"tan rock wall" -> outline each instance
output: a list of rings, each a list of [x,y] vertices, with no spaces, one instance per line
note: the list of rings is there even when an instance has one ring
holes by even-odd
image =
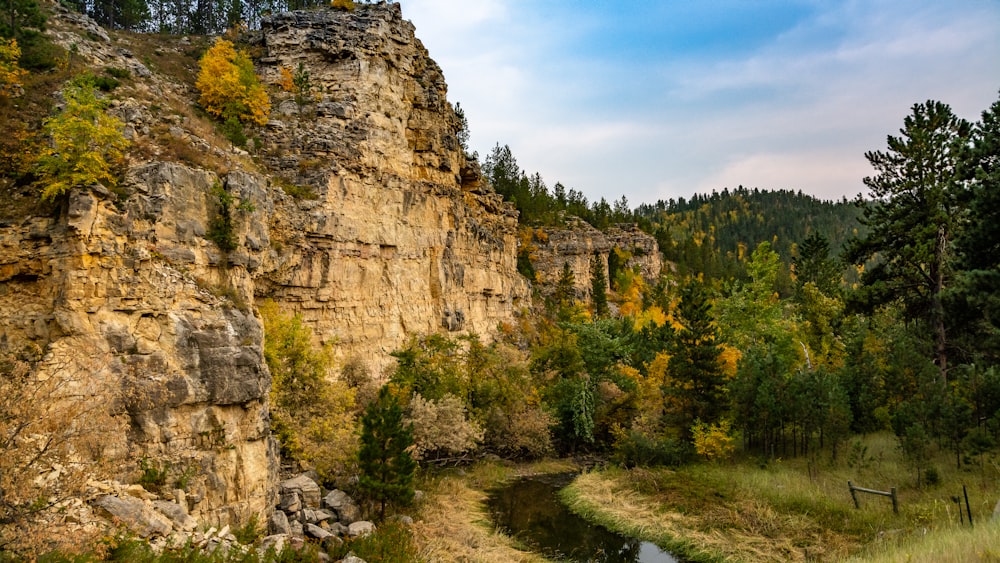
[[[633,256],[627,262],[626,267],[637,266],[645,279],[654,281],[659,277],[662,266],[662,259],[655,238],[643,232],[633,225],[617,225],[603,232],[576,218],[570,218],[564,228],[541,228],[541,236],[535,235],[532,240],[536,248],[532,253],[534,257],[532,263],[541,280],[543,292],[551,292],[562,273],[564,263],[568,264],[574,275],[577,299],[588,300],[592,292],[590,271],[592,256],[598,256],[610,286],[611,281],[608,275],[608,255],[615,247],[628,252]]]
[[[74,191],[54,218],[35,217],[0,229],[0,339],[9,344],[31,341],[49,349],[40,371],[84,369],[100,357],[100,369],[122,376],[128,397],[140,397],[132,411],[133,426],[128,438],[133,455],[171,463],[171,481],[187,471],[192,514],[204,522],[223,524],[266,512],[273,503],[276,457],[267,424],[267,395],[271,381],[262,357],[262,327],[252,313],[236,306],[250,301],[245,267],[221,268],[219,251],[203,237],[214,211],[211,189],[215,182],[227,179],[178,165],[155,163],[133,170],[125,187],[133,194],[121,209],[104,189]],[[136,466],[125,465],[117,477],[127,482],[137,479]]]
[[[280,247],[257,286],[257,298],[273,298],[287,309],[299,312],[325,342],[333,342],[340,358],[358,357],[378,375],[394,361],[388,354],[403,344],[409,335],[445,330],[474,332],[489,338],[500,322],[511,320],[515,312],[530,303],[527,283],[516,271],[516,214],[495,194],[482,192],[457,139],[458,121],[446,97],[445,79],[395,5],[361,7],[353,14],[333,11],[297,12],[265,19],[260,44],[267,50],[259,71],[271,81],[279,81],[282,69],[307,72],[314,87],[308,99],[296,101],[291,94],[275,103],[278,109],[265,135],[266,161],[288,181],[311,186],[320,197],[316,201],[284,199],[272,221],[272,235]]]

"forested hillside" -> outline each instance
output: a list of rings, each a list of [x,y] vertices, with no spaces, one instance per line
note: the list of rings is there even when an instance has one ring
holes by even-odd
[[[818,235],[827,242],[831,257],[837,258],[848,240],[865,232],[865,226],[859,222],[861,208],[853,200],[825,201],[798,191],[738,188],[683,198],[641,204],[633,210],[624,196],[609,204],[605,197],[591,203],[583,193],[557,182],[550,190],[539,173],[529,174],[520,168],[509,146],[497,144],[483,163],[484,174],[496,191],[518,207],[520,224],[527,226],[559,226],[567,216],[577,216],[600,230],[616,223],[635,223],[655,237],[665,260],[672,262],[678,276],[701,275],[707,280],[715,282],[746,278],[746,262],[750,253],[760,242],[768,242],[781,260],[776,288],[784,296],[789,296],[792,289],[791,269],[794,260],[799,254],[798,248],[808,237]],[[845,266],[842,270],[849,284],[857,281],[856,271]]]
[[[674,262],[680,275],[701,274],[707,279],[745,278],[745,259],[760,242],[768,242],[781,259],[784,269],[779,275],[779,290],[786,296],[790,290],[789,267],[799,254],[799,246],[810,236],[819,235],[827,240],[832,256],[838,257],[847,240],[864,232],[864,226],[857,221],[862,212],[856,203],[846,200],[824,201],[798,191],[749,189],[741,186],[732,191],[727,189],[707,195],[697,194],[688,199],[671,200],[639,205],[635,212],[636,220],[655,235],[666,260]]]

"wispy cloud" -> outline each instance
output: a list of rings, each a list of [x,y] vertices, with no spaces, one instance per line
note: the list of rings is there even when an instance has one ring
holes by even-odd
[[[942,3],[929,0],[864,0],[833,3],[789,0],[753,3],[579,3],[562,0],[539,0],[530,4],[508,0],[405,0],[402,9],[445,72],[452,100],[461,102],[470,120],[473,147],[485,154],[497,141],[509,144],[522,167],[585,192],[591,199],[616,199],[623,193],[634,203],[737,186],[801,189],[825,198],[854,197],[868,171],[863,151],[883,148],[886,135],[897,131],[913,103],[933,98],[950,104],[960,116],[973,119],[995,99],[1000,85],[1000,3],[969,0]],[[766,12],[771,16],[767,25],[752,17]]]

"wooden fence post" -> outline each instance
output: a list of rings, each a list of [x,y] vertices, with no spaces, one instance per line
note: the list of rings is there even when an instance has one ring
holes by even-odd
[[[898,498],[896,488],[892,487],[889,492],[875,490],[856,486],[850,481],[848,481],[849,487],[856,509],[860,509],[860,506],[856,492],[859,491],[866,493],[891,497],[894,513],[898,515],[899,511],[898,506]]]

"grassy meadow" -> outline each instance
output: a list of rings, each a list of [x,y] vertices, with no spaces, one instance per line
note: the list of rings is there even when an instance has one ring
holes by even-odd
[[[683,557],[698,561],[1000,561],[1000,524],[991,521],[992,511],[1000,495],[999,470],[994,461],[970,460],[975,463],[956,470],[954,458],[943,453],[934,462],[939,482],[917,488],[915,472],[902,460],[893,436],[880,434],[859,439],[860,448],[844,447],[837,462],[826,451],[815,459],[774,460],[767,463],[751,460],[686,466],[675,470],[662,468],[608,469],[584,473],[563,492],[563,499],[575,513],[623,533],[651,541]],[[858,493],[861,507],[855,510],[847,484],[849,480],[860,486],[881,490],[897,487],[900,514],[893,514],[890,498]],[[953,496],[962,497],[962,484],[967,486],[974,527],[962,523]]]

